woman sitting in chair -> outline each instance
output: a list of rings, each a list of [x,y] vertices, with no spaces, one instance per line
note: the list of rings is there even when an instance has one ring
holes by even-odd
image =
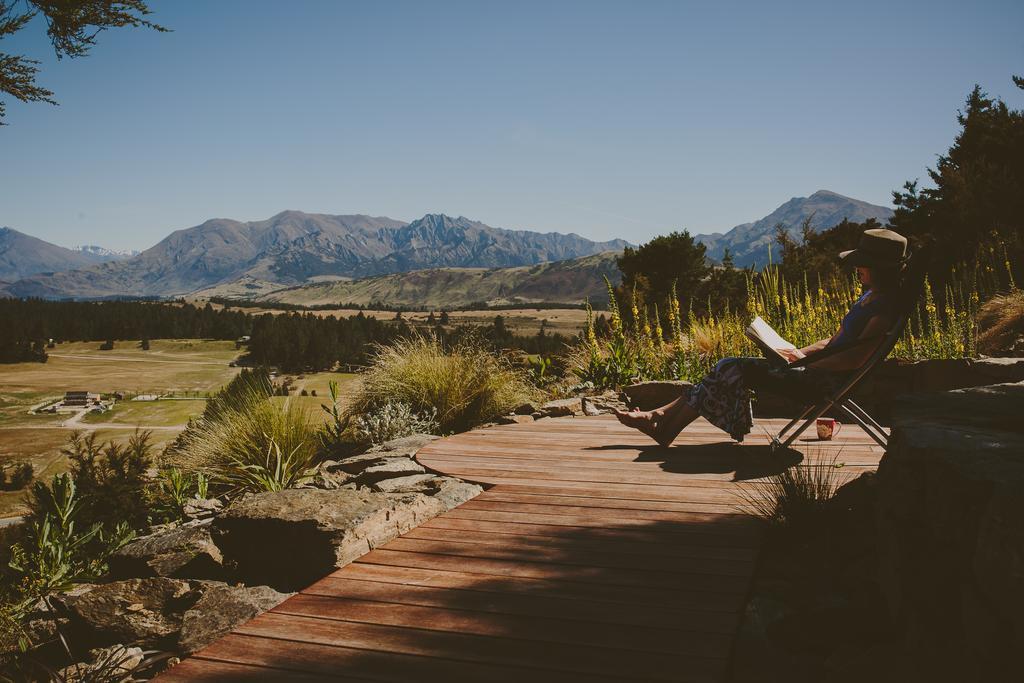
[[[888,229],[865,229],[858,248],[840,253],[843,262],[855,267],[864,291],[845,316],[836,334],[797,351],[780,349],[779,353],[791,363],[804,356],[812,356],[799,367],[775,367],[764,358],[723,358],[689,393],[664,406],[651,411],[616,411],[617,418],[624,424],[642,431],[663,446],[668,446],[688,424],[700,416],[727,432],[735,441],[741,441],[752,429],[752,409],[749,390],[761,389],[802,397],[838,388],[849,372],[859,369],[877,348],[878,344],[862,343],[813,361],[813,354],[827,348],[873,338],[881,339],[894,323],[898,291],[907,253],[907,239]]]

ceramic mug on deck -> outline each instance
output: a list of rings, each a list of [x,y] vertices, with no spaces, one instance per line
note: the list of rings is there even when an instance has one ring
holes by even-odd
[[[816,424],[818,436],[819,440],[831,440],[834,435],[838,434],[842,426],[839,422],[832,418],[818,418]]]

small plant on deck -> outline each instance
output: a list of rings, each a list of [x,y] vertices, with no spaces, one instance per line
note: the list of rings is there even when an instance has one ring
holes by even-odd
[[[764,520],[773,526],[798,531],[810,529],[821,523],[823,510],[843,481],[843,464],[837,461],[839,453],[827,460],[817,457],[813,462],[791,466],[779,473],[751,483],[748,488],[741,489],[741,510]]]

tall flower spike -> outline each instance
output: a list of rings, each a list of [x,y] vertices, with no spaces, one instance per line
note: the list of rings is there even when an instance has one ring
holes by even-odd
[[[622,322],[619,309],[615,295],[614,288],[607,276],[603,276],[606,286],[609,298],[608,306],[611,320],[611,326],[614,332],[622,332]]]

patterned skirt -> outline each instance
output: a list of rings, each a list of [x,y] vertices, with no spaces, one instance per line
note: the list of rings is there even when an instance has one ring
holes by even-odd
[[[698,383],[692,387],[688,400],[689,406],[714,425],[726,432],[736,441],[742,442],[746,434],[750,433],[753,423],[751,396],[753,391],[761,389],[809,402],[822,394],[838,387],[845,377],[842,373],[823,372],[805,368],[777,368],[763,358],[724,358]]]

